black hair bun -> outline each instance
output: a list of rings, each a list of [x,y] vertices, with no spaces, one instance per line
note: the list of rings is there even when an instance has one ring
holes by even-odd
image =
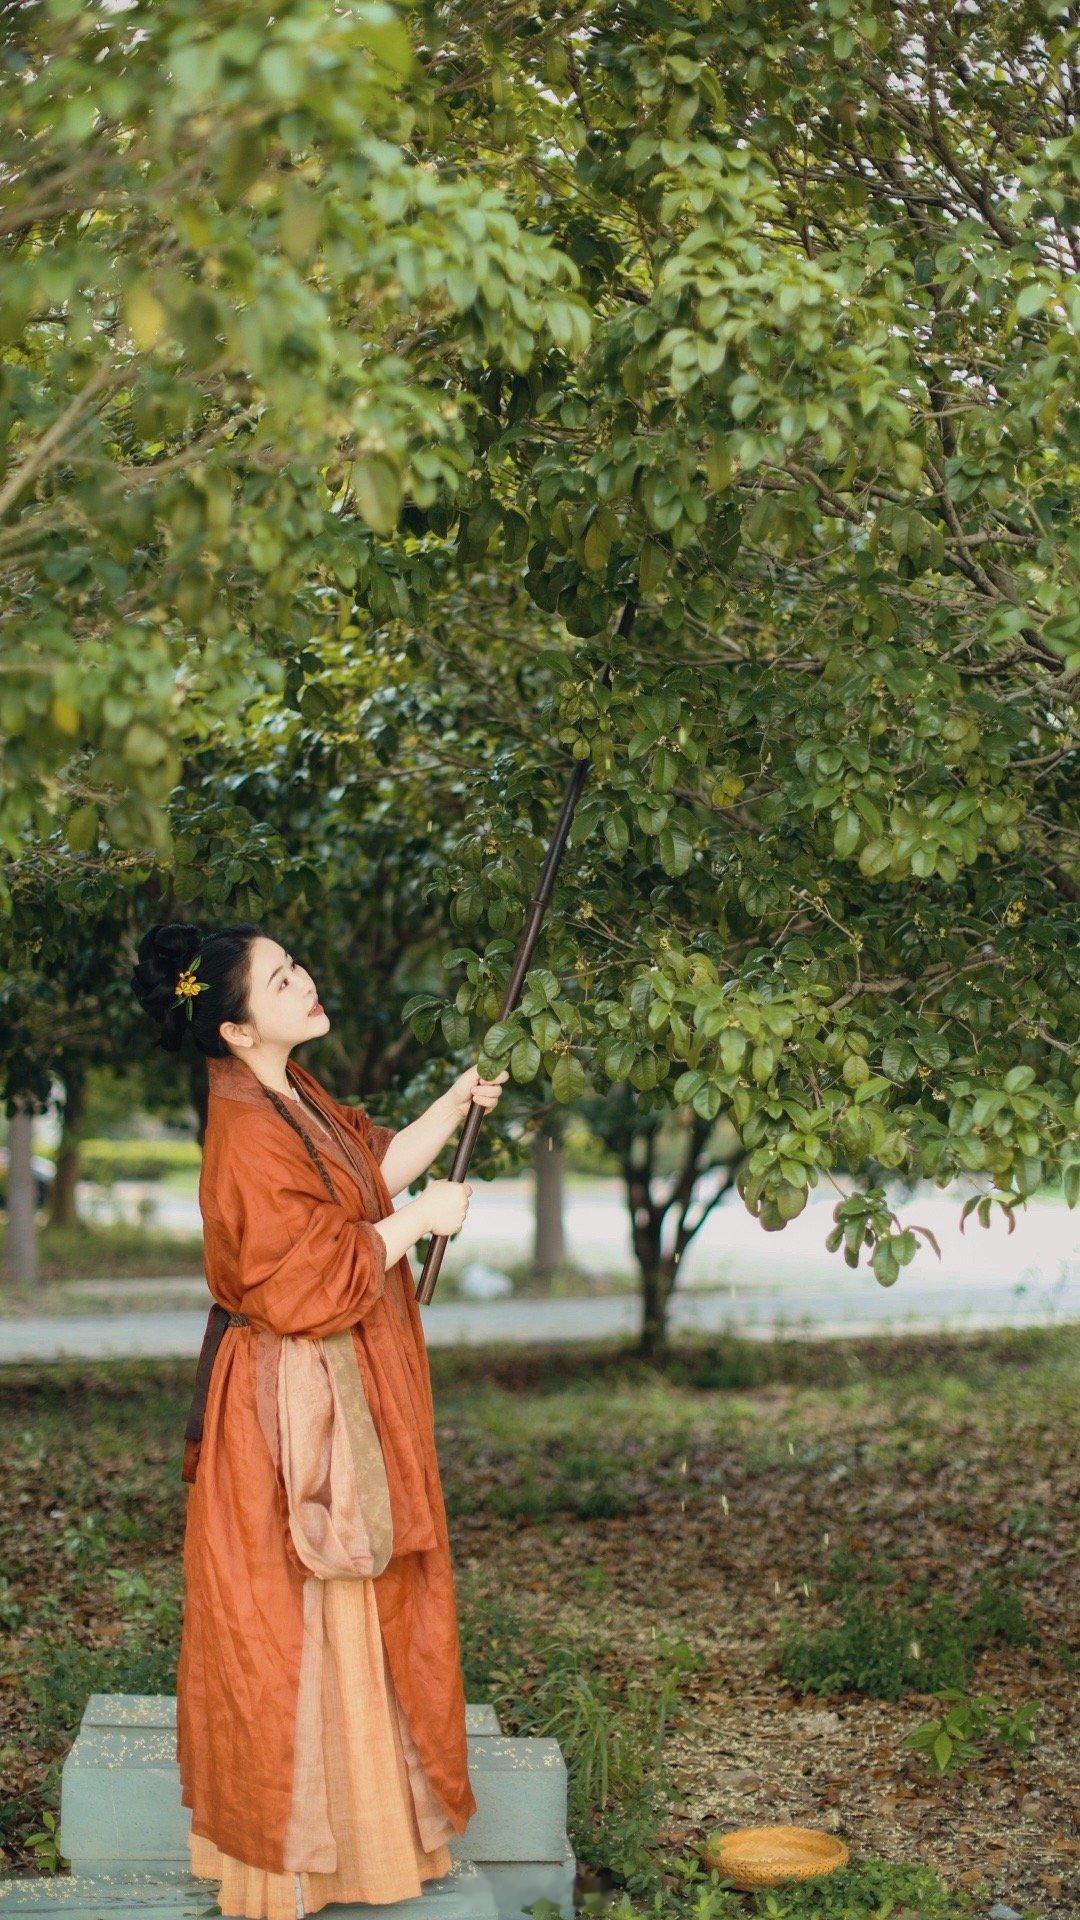
[[[145,934],[138,947],[138,961],[131,973],[131,987],[142,1009],[161,1030],[158,1043],[169,1051],[179,1051],[189,1021],[185,1002],[175,1005],[177,976],[192,963],[201,948],[201,936],[196,926],[186,923],[155,923]]]

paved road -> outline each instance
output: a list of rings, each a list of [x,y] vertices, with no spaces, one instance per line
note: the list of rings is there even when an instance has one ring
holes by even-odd
[[[940,1240],[941,1261],[926,1244],[892,1289],[881,1289],[865,1267],[853,1272],[825,1249],[835,1195],[817,1198],[780,1234],[766,1234],[737,1200],[716,1209],[689,1251],[673,1305],[672,1328],[735,1332],[760,1339],[795,1330],[805,1337],[1061,1323],[1080,1320],[1080,1217],[1061,1205],[1034,1203],[1018,1217],[1014,1234],[995,1216],[988,1230],[971,1220],[961,1236],[958,1201],[931,1188],[895,1205],[904,1225],[928,1225]],[[162,1305],[152,1310],[0,1320],[0,1362],[71,1355],[102,1357],[131,1355],[184,1356],[197,1354],[210,1298],[200,1282],[161,1283]],[[575,1299],[509,1299],[480,1303],[436,1299],[423,1310],[428,1344],[565,1341],[632,1336],[640,1323],[640,1301],[633,1294]],[[519,1181],[477,1182],[466,1225],[448,1252],[446,1270],[469,1259],[521,1260],[532,1233],[527,1186]],[[617,1181],[568,1185],[567,1238],[575,1261],[586,1271],[632,1271],[626,1210]]]
[[[689,1289],[674,1296],[672,1330],[729,1331],[751,1338],[857,1336],[888,1331],[978,1330],[995,1327],[1054,1324],[1080,1320],[1080,1282],[1018,1287],[1006,1281],[984,1281],[975,1289],[911,1279],[888,1290],[847,1271],[828,1289],[809,1284],[797,1300],[780,1288]],[[432,1348],[463,1344],[568,1342],[635,1335],[640,1324],[640,1302],[634,1297],[616,1295],[589,1299],[506,1300],[483,1303],[433,1301],[422,1310],[428,1344]],[[196,1357],[209,1305],[196,1311],[162,1308],[155,1311],[0,1321],[0,1362],[78,1357]]]
[[[918,1189],[913,1198],[892,1201],[903,1223],[930,1226],[942,1247],[942,1266],[925,1242],[904,1275],[954,1273],[976,1279],[989,1270],[1013,1280],[1080,1270],[1080,1211],[1038,1201],[1019,1214],[1013,1235],[997,1213],[986,1231],[972,1217],[962,1235],[958,1224],[963,1195],[950,1195],[930,1186]],[[781,1233],[768,1235],[734,1195],[713,1210],[691,1245],[683,1264],[681,1283],[706,1285],[790,1275],[800,1283],[812,1277],[827,1285],[844,1262],[824,1249],[837,1193],[824,1186],[813,1195],[804,1213]],[[589,1273],[634,1272],[629,1215],[620,1181],[606,1179],[568,1180],[565,1203],[566,1238],[573,1261]],[[475,1182],[466,1226],[448,1249],[444,1271],[468,1259],[520,1262],[528,1254],[531,1241],[531,1180],[527,1178]],[[148,1220],[166,1230],[198,1234],[201,1226],[196,1193],[166,1192],[150,1183],[116,1183],[116,1205],[125,1218],[137,1220],[140,1200],[154,1209]],[[87,1218],[106,1214],[101,1190],[84,1184],[79,1200]]]

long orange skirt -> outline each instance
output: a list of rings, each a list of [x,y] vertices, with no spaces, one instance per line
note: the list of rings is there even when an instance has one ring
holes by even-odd
[[[422,1811],[427,1847],[421,1837],[413,1788],[371,1578],[343,1578],[324,1581],[326,1652],[323,1731],[330,1823],[339,1856],[335,1872],[272,1873],[224,1854],[210,1839],[188,1832],[191,1871],[196,1877],[220,1880],[218,1903],[222,1915],[255,1920],[292,1920],[315,1913],[331,1902],[390,1903],[419,1895],[424,1881],[448,1873],[454,1864],[447,1843],[454,1827],[430,1796]],[[424,1781],[417,1765],[412,1778]]]

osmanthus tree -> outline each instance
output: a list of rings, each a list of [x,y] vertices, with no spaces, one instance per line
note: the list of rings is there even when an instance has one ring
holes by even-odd
[[[262,714],[263,689],[354,744],[370,720],[342,709],[342,649],[364,656],[387,691],[378,730],[397,778],[425,743],[434,821],[446,828],[439,755],[470,793],[442,890],[464,942],[453,1005],[431,993],[415,1007],[416,1036],[462,1046],[491,1022],[570,760],[593,763],[538,964],[515,1019],[485,1034],[485,1060],[566,1100],[630,1084],[646,1119],[676,1105],[739,1129],[742,1197],[769,1228],[795,1217],[818,1180],[872,1167],[974,1183],[981,1218],[1061,1175],[1071,1203],[1080,1189],[1077,940],[1075,409],[1074,153],[1067,104],[1075,38],[1061,9],[757,4],[446,5],[188,9],[167,0],[126,10],[12,7],[4,158],[15,222],[0,278],[8,331],[0,549],[9,562],[11,664],[0,678],[7,843],[23,858],[52,802],[76,866],[111,856],[189,867],[170,839],[165,804],[197,750]],[[918,1245],[873,1179],[837,1207],[836,1243],[890,1282]],[[214,880],[242,893],[261,861],[256,823],[252,857],[210,855]],[[447,660],[473,677],[476,713],[440,699]],[[647,1312],[646,1343],[663,1338],[666,1280]]]
[[[584,357],[484,376],[485,445],[442,530],[459,559],[517,566],[531,602],[564,622],[572,639],[549,652],[550,700],[535,707],[539,732],[593,764],[544,948],[517,1016],[487,1033],[484,1058],[525,1080],[544,1069],[563,1099],[627,1078],[646,1108],[685,1102],[706,1119],[730,1111],[747,1152],[738,1180],[745,1202],[772,1229],[801,1212],[811,1186],[844,1164],[967,1182],[982,1222],[1060,1176],[1071,1205],[1080,1193],[1077,898],[1076,325],[1080,312],[1071,211],[1079,162],[1068,111],[1076,41],[1063,7],[812,4],[609,4],[431,8],[419,129],[442,162],[488,176],[577,266],[594,325]],[[486,937],[518,921],[541,844],[535,760],[497,769],[459,852],[453,913],[475,938],[456,1006],[492,1017],[511,944]],[[839,1203],[832,1243],[890,1283],[919,1244],[875,1183]],[[626,603],[638,608],[629,638],[611,638]],[[645,1339],[663,1337],[663,1299]]]

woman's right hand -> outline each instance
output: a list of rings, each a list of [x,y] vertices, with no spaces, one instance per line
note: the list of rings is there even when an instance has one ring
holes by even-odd
[[[448,1237],[458,1233],[465,1220],[472,1191],[471,1183],[437,1179],[430,1182],[420,1195],[426,1224],[425,1231]]]

